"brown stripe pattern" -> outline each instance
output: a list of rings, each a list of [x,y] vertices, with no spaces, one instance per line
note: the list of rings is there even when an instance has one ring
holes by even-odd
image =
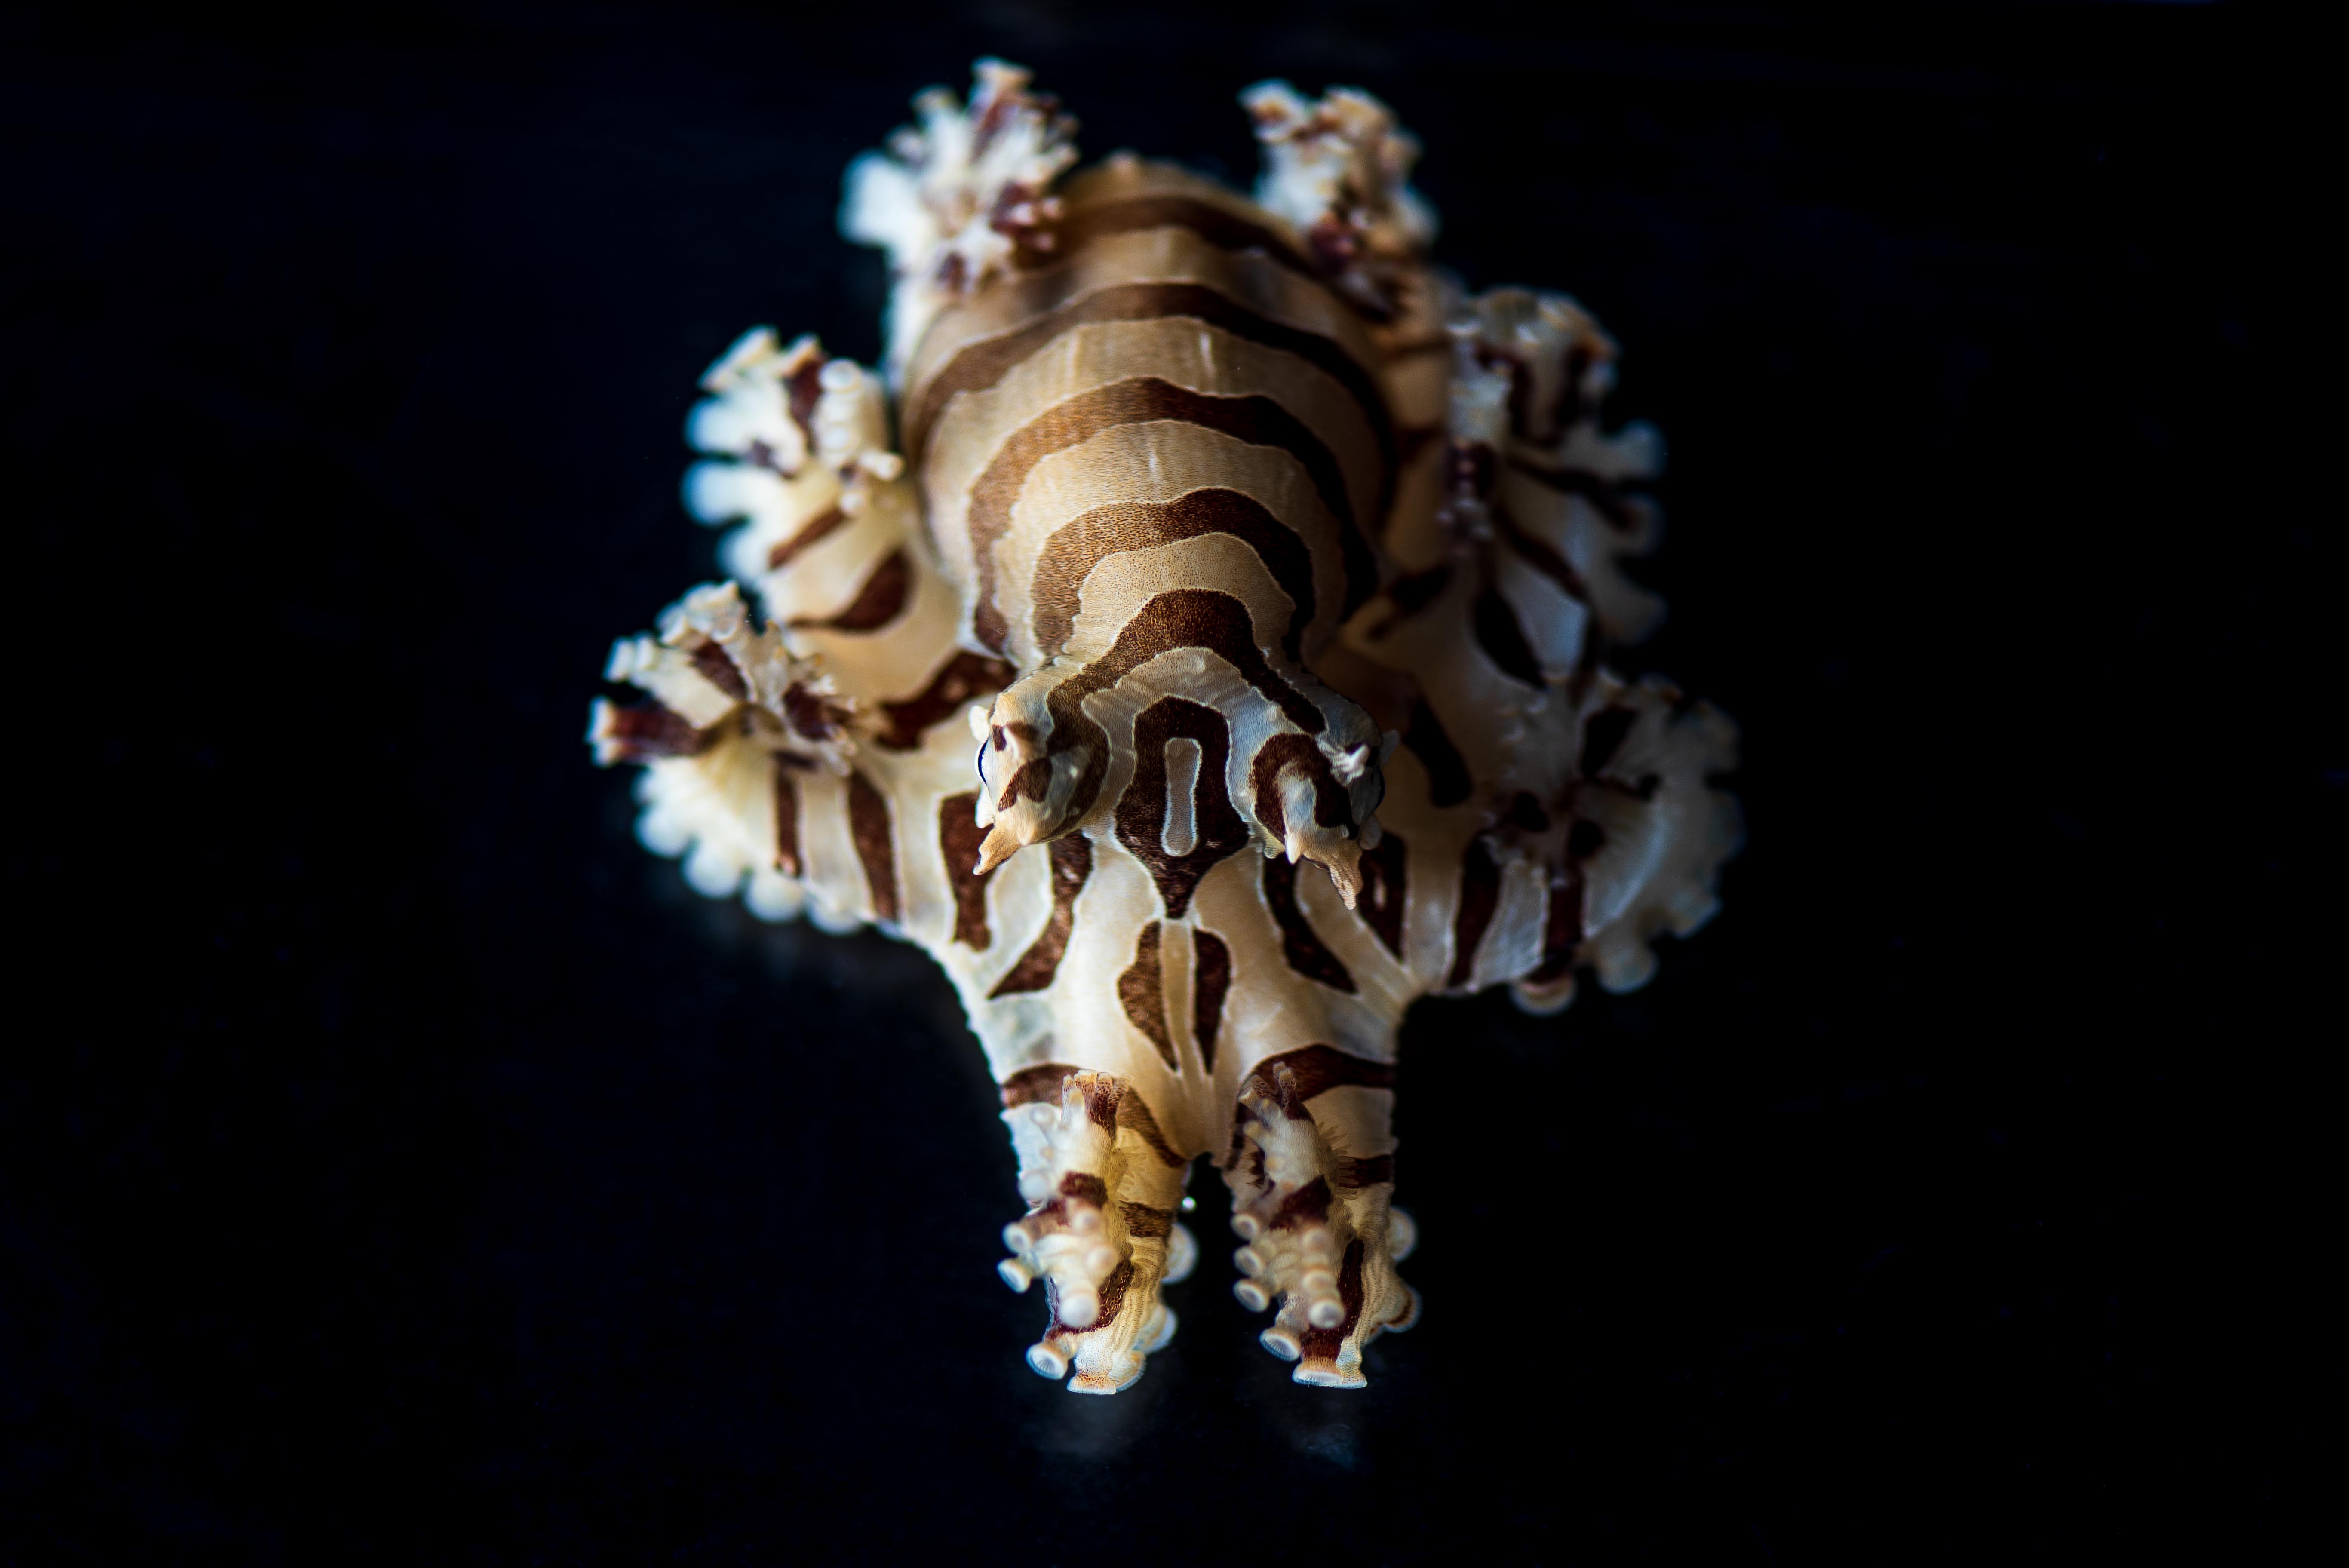
[[[912,750],[920,747],[924,734],[933,726],[957,713],[974,699],[999,689],[1010,682],[1015,672],[1006,662],[962,650],[942,666],[924,690],[913,697],[880,704],[883,725],[874,738],[875,745],[889,750]]]
[[[786,754],[777,754],[774,764],[772,786],[777,849],[775,867],[786,876],[798,877],[805,872],[800,844],[801,798],[794,776],[798,759]]]
[[[655,700],[626,707],[606,706],[606,728],[604,738],[619,761],[643,762],[667,758],[697,756],[713,747],[718,738],[716,730],[698,730],[688,719]]]
[[[1339,1295],[1346,1316],[1338,1327],[1325,1330],[1304,1326],[1298,1330],[1300,1361],[1333,1363],[1347,1335],[1352,1331],[1361,1315],[1364,1295],[1362,1287],[1363,1243],[1359,1237],[1349,1242],[1339,1274]]]
[[[1151,872],[1168,918],[1183,919],[1198,883],[1214,865],[1247,846],[1247,826],[1222,788],[1230,752],[1229,725],[1216,709],[1171,696],[1159,700],[1137,717],[1134,727],[1135,771],[1115,807],[1116,833],[1121,842]],[[1164,828],[1169,810],[1168,742],[1188,738],[1198,746],[1200,759],[1192,789],[1193,848],[1176,855],[1165,847]]]
[[[1298,275],[1319,281],[1322,272],[1290,242],[1287,236],[1226,204],[1187,194],[1164,193],[1096,202],[1084,207],[1059,226],[1057,237],[1063,254],[1106,236],[1166,227],[1181,226],[1216,247],[1232,252],[1257,251]],[[1448,352],[1451,346],[1448,337],[1435,346]]]
[[[1194,1036],[1205,1070],[1213,1072],[1226,999],[1232,981],[1233,963],[1228,944],[1212,933],[1195,928],[1193,938],[1195,956],[1194,976]]]
[[[1150,1041],[1170,1071],[1179,1071],[1179,1065],[1165,1018],[1164,986],[1161,966],[1161,922],[1154,920],[1143,925],[1138,936],[1133,963],[1117,977],[1117,993],[1128,1020]]]
[[[1389,830],[1376,850],[1366,851],[1362,860],[1363,889],[1356,909],[1391,954],[1400,960],[1402,955],[1403,920],[1408,892],[1407,851],[1403,840]]]
[[[1002,1107],[1008,1109],[1032,1103],[1060,1104],[1061,1098],[1063,1082],[1069,1075],[1081,1069],[1054,1062],[1030,1068],[1014,1074],[999,1086]]]
[[[1362,407],[1390,463],[1392,458],[1392,438],[1382,394],[1372,371],[1329,337],[1272,320],[1213,289],[1200,284],[1148,282],[1112,286],[1041,313],[1008,334],[985,339],[961,351],[926,379],[909,401],[906,421],[907,447],[918,455],[944,406],[958,394],[990,387],[1055,338],[1087,325],[1184,317],[1296,356],[1336,380]]]
[[[990,997],[1044,990],[1051,985],[1065,953],[1073,926],[1075,901],[1092,872],[1092,843],[1081,835],[1071,834],[1052,841],[1050,850],[1052,904],[1044,930],[989,993]]]
[[[1037,411],[1035,417],[1001,447],[970,489],[965,517],[977,577],[974,630],[980,642],[999,655],[1008,645],[1009,624],[996,600],[998,549],[1025,484],[1040,461],[1120,426],[1167,422],[1195,425],[1241,441],[1286,452],[1303,469],[1329,512],[1340,521],[1349,613],[1375,588],[1377,573],[1337,459],[1325,441],[1275,400],[1259,395],[1224,397],[1196,392],[1146,374],[1112,383]]]
[[[1265,899],[1282,934],[1282,957],[1291,971],[1349,995],[1356,991],[1357,985],[1350,971],[1313,930],[1298,902],[1296,887],[1298,867],[1286,860],[1275,856],[1263,861],[1262,888]]]
[[[1279,1113],[1291,1120],[1310,1119],[1308,1102],[1328,1089],[1347,1086],[1392,1089],[1395,1078],[1393,1066],[1346,1054],[1327,1044],[1318,1043],[1266,1057],[1254,1068],[1241,1088],[1243,1097],[1252,1092],[1271,1101]],[[1250,1113],[1244,1104],[1235,1108],[1230,1142],[1223,1161],[1226,1170],[1237,1169],[1248,1144],[1246,1130]],[[1286,1200],[1284,1209],[1290,1205],[1309,1206],[1317,1199],[1325,1207],[1330,1194],[1327,1183],[1318,1179]]]
[[[795,618],[791,624],[793,628],[869,634],[885,627],[902,613],[911,593],[912,573],[905,551],[900,547],[879,564],[869,576],[854,602],[828,619]]]
[[[896,925],[900,917],[895,854],[892,834],[891,810],[885,797],[861,770],[851,771],[848,779],[848,808],[852,839],[865,876],[875,920],[885,925]]]
[[[1231,490],[1212,488],[1194,490],[1169,503],[1125,502],[1093,510],[1054,533],[1039,558],[1033,579],[1035,639],[1040,655],[1049,657],[1064,648],[1074,619],[1080,588],[1092,567],[1109,554],[1214,533],[1229,534],[1253,548],[1279,583],[1292,585],[1298,611],[1281,633],[1280,645],[1292,660],[1300,658],[1300,640],[1316,607],[1309,555],[1304,542],[1248,496]]]
[[[767,563],[770,571],[781,571],[809,548],[844,526],[849,521],[845,512],[836,505],[828,508],[802,525],[792,535],[771,548]]]
[[[1472,839],[1463,858],[1462,885],[1454,921],[1453,962],[1445,986],[1454,990],[1469,985],[1475,971],[1477,949],[1497,910],[1501,889],[1501,869],[1483,837]]]
[[[1443,727],[1433,708],[1423,696],[1414,700],[1407,725],[1402,734],[1402,744],[1418,758],[1428,775],[1431,804],[1441,809],[1465,801],[1472,789],[1471,776],[1464,758]]]
[[[1294,1119],[1304,1115],[1303,1104],[1330,1088],[1345,1086],[1392,1088],[1395,1071],[1392,1066],[1350,1055],[1326,1044],[1315,1044],[1264,1058],[1250,1074],[1249,1085],[1274,1100]]]
[[[993,871],[983,873],[975,872],[984,830],[976,822],[977,792],[951,796],[941,802],[939,810],[939,838],[941,852],[955,905],[952,941],[981,953],[991,945],[992,937],[987,915],[986,884]]]

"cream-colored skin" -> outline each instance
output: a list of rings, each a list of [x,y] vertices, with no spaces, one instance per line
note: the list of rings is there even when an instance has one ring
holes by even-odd
[[[1613,346],[1570,300],[1504,290],[1460,301],[1423,259],[1433,222],[1404,184],[1413,149],[1367,96],[1335,93],[1318,106],[1268,85],[1249,94],[1270,159],[1254,216],[1306,246],[1319,222],[1351,237],[1334,286],[1394,310],[1376,335],[1397,428],[1436,431],[1398,470],[1381,545],[1388,581],[1451,569],[1453,580],[1423,603],[1380,595],[1340,624],[1338,583],[1317,583],[1318,623],[1296,677],[1334,721],[1359,830],[1257,840],[1199,882],[1188,912],[1172,918],[1112,820],[1133,766],[1132,717],[1148,693],[1213,690],[1216,655],[1192,651],[1085,710],[1113,748],[1109,782],[1087,815],[1056,822],[993,810],[1003,776],[980,779],[973,748],[1009,716],[1031,710],[1002,693],[1005,675],[1058,680],[1116,631],[1114,572],[1090,579],[1060,676],[1027,637],[1026,574],[1009,579],[1012,668],[974,661],[972,562],[949,512],[971,449],[933,443],[926,528],[922,479],[892,449],[889,382],[919,360],[931,323],[1015,264],[1003,228],[978,222],[1011,185],[1040,225],[1072,153],[1065,124],[1024,94],[1024,75],[989,62],[967,110],[928,95],[924,130],[858,164],[846,226],[891,247],[898,281],[886,375],[755,331],[706,377],[690,436],[711,459],[694,469],[688,503],[707,522],[740,521],[722,549],[734,579],[773,623],[763,634],[731,584],[698,590],[665,618],[659,634],[616,648],[611,676],[641,687],[691,730],[634,741],[628,715],[600,703],[590,730],[602,760],[640,760],[641,839],[661,854],[683,854],[692,884],[774,919],[804,912],[833,931],[876,921],[934,954],[956,985],[1005,1098],[1026,1216],[1006,1228],[1005,1280],[1047,1283],[1050,1318],[1028,1358],[1077,1391],[1115,1392],[1174,1332],[1159,1287],[1188,1272],[1197,1246],[1174,1218],[1195,1157],[1216,1159],[1233,1191],[1240,1300],[1277,1311],[1267,1347],[1298,1363],[1299,1380],[1360,1387],[1362,1345],[1410,1325],[1418,1301],[1394,1269],[1413,1226],[1392,1206],[1391,1088],[1397,1025],[1426,993],[1510,985],[1530,1007],[1569,1000],[1575,965],[1612,989],[1641,985],[1653,968],[1649,942],[1708,918],[1719,862],[1735,847],[1734,804],[1707,781],[1733,763],[1733,731],[1660,682],[1628,683],[1577,662],[1589,622],[1619,643],[1645,630],[1655,606],[1615,569],[1652,537],[1646,507],[1613,521],[1532,470],[1565,468],[1631,482],[1653,475],[1651,431],[1601,432],[1595,417]],[[1350,991],[1285,959],[1262,854],[1296,863],[1294,896],[1313,937],[1351,979]],[[1470,597],[1489,582],[1526,631],[1545,675],[1538,688],[1503,671],[1471,630]],[[1523,365],[1549,407],[1570,375],[1581,392],[1564,428],[1511,428],[1499,355]],[[1423,702],[1456,747],[1469,787],[1448,805],[1419,749],[1395,743]],[[1038,480],[1038,507],[1086,506],[1092,463],[1115,459],[1116,436]],[[1230,974],[1212,1056],[1198,1035],[1206,933],[1216,934]],[[1164,843],[1182,854],[1194,830],[1192,794],[1223,786],[1237,802],[1246,781],[1186,778],[1168,798]],[[1235,591],[1288,603],[1247,560],[1182,559]],[[1454,454],[1482,445],[1501,460],[1483,501],[1448,479]],[[1391,831],[1406,846],[1402,893],[1358,866]],[[1005,988],[1038,944],[1065,931],[1065,950],[1038,989]],[[1546,948],[1546,923],[1560,899],[1578,900],[1582,939],[1570,954]],[[1471,861],[1490,865],[1497,890],[1487,918],[1463,916]],[[1055,910],[1055,865],[1090,852],[1081,892]],[[1153,978],[1164,1044],[1136,1026],[1135,985]],[[1582,583],[1580,598],[1525,564],[1546,548]],[[1535,543],[1504,549],[1478,508],[1499,507]],[[1616,738],[1589,779],[1580,769],[1595,715]],[[873,625],[850,612],[892,581],[894,612]],[[1568,850],[1575,823],[1602,835],[1596,853]]]

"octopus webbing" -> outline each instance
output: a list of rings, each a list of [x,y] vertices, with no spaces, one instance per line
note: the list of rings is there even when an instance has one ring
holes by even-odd
[[[1378,99],[1347,88],[1310,101],[1278,81],[1243,94],[1266,160],[1252,200],[1181,168],[1123,154],[1075,173],[1074,124],[1016,67],[984,60],[967,105],[937,88],[915,100],[919,122],[851,165],[842,227],[892,263],[884,365],[869,368],[761,327],[710,367],[689,426],[688,510],[726,535],[727,582],[697,587],[613,652],[606,677],[635,691],[595,705],[589,736],[598,761],[641,763],[639,837],[707,893],[839,932],[867,922],[925,947],[949,975],[999,1086],[1025,1213],[1005,1227],[1002,1278],[1048,1308],[1028,1364],[1082,1393],[1123,1389],[1175,1330],[1164,1290],[1195,1266],[1184,1187],[1202,1154],[1230,1187],[1239,1301],[1275,1315],[1261,1341],[1308,1385],[1362,1387],[1364,1344],[1416,1321],[1419,1297],[1397,1274],[1415,1227],[1392,1202],[1396,1031],[1413,999],[1506,985],[1534,1012],[1564,1007],[1586,968],[1609,991],[1644,984],[1659,934],[1690,934],[1716,911],[1715,875],[1739,839],[1733,725],[1661,679],[1619,677],[1604,660],[1653,625],[1661,608],[1619,566],[1654,543],[1661,441],[1649,427],[1601,428],[1617,346],[1572,298],[1512,287],[1470,295],[1427,259],[1434,216],[1407,182],[1418,149]]]

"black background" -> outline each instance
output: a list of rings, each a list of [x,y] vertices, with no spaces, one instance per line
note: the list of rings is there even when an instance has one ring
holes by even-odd
[[[1501,1561],[1918,1562],[2170,1540],[2199,1507],[2256,1536],[2282,1483],[2220,1491],[2216,1462],[2263,1429],[2193,1413],[2270,1377],[2263,1336],[2222,1337],[2198,1288],[2215,1276],[2242,1305],[2293,1149],[2268,1130],[2320,1036],[2269,1000],[2322,958],[2306,907],[2342,802],[2338,703],[2311,691],[2333,521],[2264,494],[2277,429],[2254,409],[2251,354],[2276,329],[2250,188],[2261,39],[2246,13],[2207,6],[1559,8],[1537,23],[1474,6],[1001,4],[962,8],[375,7],[318,19],[9,23],[4,85],[15,593],[14,994],[25,998],[0,1108],[0,1561],[548,1563]],[[1195,1176],[1206,1254],[1173,1347],[1116,1400],[1071,1398],[1022,1367],[1040,1311],[992,1279],[1012,1171],[987,1075],[945,981],[910,947],[760,924],[634,846],[626,777],[594,771],[579,738],[605,648],[715,566],[678,502],[682,420],[702,366],[756,322],[874,356],[883,271],[833,232],[841,168],[982,52],[1027,62],[1082,120],[1091,154],[1128,146],[1251,177],[1238,88],[1267,75],[1369,86],[1421,134],[1444,257],[1470,281],[1568,288],[1626,346],[1617,416],[1654,418],[1671,442],[1667,631],[1638,655],[1742,721],[1750,837],[1715,925],[1667,950],[1651,989],[1533,1021],[1497,997],[1422,1008],[1404,1031],[1400,1197],[1422,1220],[1423,1326],[1371,1350],[1366,1394],[1295,1388],[1228,1294],[1220,1183]]]

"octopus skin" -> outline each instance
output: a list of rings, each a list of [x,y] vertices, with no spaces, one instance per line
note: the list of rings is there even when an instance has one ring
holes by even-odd
[[[1192,1272],[1199,1247],[1179,1217],[1193,1161],[1207,1156],[1230,1189],[1240,1302],[1274,1315],[1261,1340],[1309,1385],[1361,1387],[1364,1344],[1417,1320],[1420,1300],[1397,1273],[1415,1228],[1392,1203],[1396,1030],[1414,999],[1505,985],[1537,1013],[1565,1006],[1583,970],[1614,991],[1649,979],[1653,938],[1702,925],[1740,820],[1716,779],[1735,764],[1732,724],[1661,680],[1619,678],[1603,659],[1651,627],[1661,608],[1619,566],[1655,543],[1656,434],[1599,422],[1617,348],[1573,299],[1514,288],[1469,296],[1427,260],[1434,219],[1407,183],[1416,148],[1377,99],[1342,88],[1316,102],[1272,82],[1244,94],[1267,160],[1252,201],[1182,169],[1123,154],[1074,174],[1073,124],[1014,67],[982,60],[968,103],[936,88],[916,100],[919,123],[852,165],[843,229],[892,260],[885,365],[869,368],[759,328],[711,366],[689,424],[688,510],[726,535],[727,581],[694,588],[613,654],[588,734],[599,763],[638,763],[639,837],[705,893],[841,932],[869,923],[925,947],[952,979],[1000,1088],[1024,1212],[1005,1226],[1002,1277],[1047,1308],[1029,1365],[1081,1393],[1124,1389],[1175,1330],[1164,1287]]]

